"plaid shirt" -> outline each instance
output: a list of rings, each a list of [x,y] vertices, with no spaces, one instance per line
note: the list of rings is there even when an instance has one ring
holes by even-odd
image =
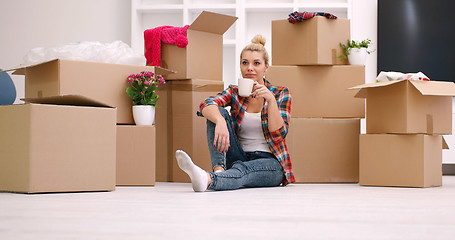
[[[282,165],[286,177],[281,184],[286,185],[289,183],[295,182],[289,153],[286,145],[285,138],[287,134],[291,115],[290,113],[291,109],[291,95],[289,91],[286,87],[280,87],[271,85],[266,79],[265,81],[265,85],[275,96],[278,106],[280,112],[285,124],[279,129],[273,132],[268,131],[268,104],[266,101],[261,112],[261,120],[263,132],[267,143],[271,152],[275,155]],[[201,112],[203,108],[209,105],[217,105],[222,107],[231,106],[230,112],[236,122],[235,130],[238,132],[238,125],[239,127],[248,105],[247,97],[240,97],[238,94],[238,87],[234,85],[230,85],[227,89],[213,97],[210,97],[200,104],[199,111],[197,112],[198,116],[202,116]]]

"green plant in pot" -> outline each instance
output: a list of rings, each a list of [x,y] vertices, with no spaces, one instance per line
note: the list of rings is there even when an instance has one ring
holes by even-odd
[[[344,48],[343,49],[343,54],[339,57],[341,60],[348,59],[350,64],[353,65],[364,65],[365,63],[367,54],[369,54],[375,51],[368,51],[368,47],[369,48],[371,44],[371,40],[370,39],[366,39],[362,41],[349,40],[347,41],[347,45],[340,43],[340,47]]]

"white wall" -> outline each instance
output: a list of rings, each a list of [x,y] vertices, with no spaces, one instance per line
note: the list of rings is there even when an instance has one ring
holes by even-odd
[[[372,46],[371,50],[377,49],[377,0],[352,0],[351,32],[351,39],[359,41],[369,38],[372,42]],[[377,69],[377,51],[374,51],[368,56],[365,68],[366,75],[365,79],[366,83],[371,83],[375,81]]]
[[[367,38],[372,41],[372,47],[369,49],[372,50],[377,49],[377,0],[351,0],[352,7],[351,18],[351,39],[358,41],[363,40]],[[365,82],[370,83],[375,82],[376,75],[377,69],[377,51],[373,51],[367,58],[367,61],[365,67]],[[365,119],[361,119],[361,132],[363,135],[366,131],[366,123]]]
[[[37,47],[51,47],[74,42],[87,41],[98,41],[104,43],[120,40],[130,45],[131,24],[131,7],[130,1],[126,0],[0,0],[0,68],[4,69],[9,67],[13,67],[22,63],[24,57],[30,49]],[[12,76],[17,90],[17,99],[24,98],[24,78],[20,76]],[[16,99],[16,103],[21,102]]]

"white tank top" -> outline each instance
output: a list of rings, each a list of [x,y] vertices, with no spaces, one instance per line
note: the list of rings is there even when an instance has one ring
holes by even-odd
[[[271,152],[265,139],[264,134],[262,130],[261,119],[261,113],[249,113],[245,111],[245,113],[242,119],[239,130],[238,135],[239,140],[240,144],[245,152],[261,151],[266,152]]]

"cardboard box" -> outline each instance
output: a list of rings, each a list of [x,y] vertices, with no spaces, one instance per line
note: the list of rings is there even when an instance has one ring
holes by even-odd
[[[25,75],[25,98],[34,98],[67,95],[81,95],[117,108],[117,122],[123,124],[134,124],[132,113],[132,102],[126,93],[126,88],[128,87],[127,78],[130,74],[140,73],[142,71],[150,71],[164,75],[171,71],[157,67],[131,65],[127,65],[104,63],[69,60],[58,59],[39,64],[9,69],[6,71],[17,70],[12,74]]]
[[[156,115],[157,141],[156,146],[157,150],[156,169],[156,181],[190,182],[190,178],[178,166],[175,157],[175,151],[180,149],[189,154],[195,164],[207,171],[212,170],[206,135],[206,118],[196,116],[200,103],[208,97],[215,95],[224,90],[224,83],[220,81],[193,79],[188,80],[181,80],[169,81],[164,85],[160,86],[159,91],[160,96],[159,105],[162,107],[156,109]]]
[[[358,98],[366,98],[366,133],[370,134],[383,133],[412,134],[422,133],[423,134],[452,134],[452,96],[455,96],[455,84],[451,82],[431,81],[420,81],[400,80],[398,81],[382,82],[362,85],[351,88],[359,90],[355,96]]]
[[[290,155],[296,182],[301,183],[322,183],[345,182],[358,182],[359,176],[359,147],[360,119],[333,119],[311,118],[296,118],[292,117],[289,130],[286,140]]]
[[[137,186],[151,186],[155,185],[155,154],[156,156],[155,145],[156,141],[155,126],[117,125],[117,152],[116,185],[118,186],[122,185]]]
[[[385,134],[362,134],[360,137],[360,177],[359,184],[367,186],[388,186],[411,187],[433,187],[442,185],[442,148],[448,148],[441,135],[436,135],[412,134],[411,135]]]
[[[342,43],[346,44],[350,37],[350,21],[347,19],[328,19],[325,17],[317,16],[299,23],[291,24],[287,19],[283,20],[276,20],[272,21],[272,61],[273,65],[324,65],[347,64],[347,60],[341,60],[337,57],[343,54],[343,50],[339,44]]]
[[[346,89],[357,85],[365,83],[365,66],[338,65],[336,66],[271,66],[266,74],[267,79],[274,85],[284,86],[288,87],[292,95],[292,117],[339,118],[365,118],[365,100],[354,98],[355,92]]]
[[[174,45],[162,44],[161,61],[161,66],[165,68],[174,70],[177,73],[169,74],[165,79],[188,79],[193,78],[217,80],[222,81],[223,77],[223,35],[237,19],[236,17],[203,11],[193,23],[189,27],[187,31],[188,44],[186,48],[180,48]]]
[[[110,191],[115,189],[116,131],[116,109],[76,96],[66,96],[68,97],[46,98],[40,103],[0,106],[0,191],[20,192],[27,193],[57,192],[100,191]],[[55,104],[67,104],[70,103],[74,106]]]

